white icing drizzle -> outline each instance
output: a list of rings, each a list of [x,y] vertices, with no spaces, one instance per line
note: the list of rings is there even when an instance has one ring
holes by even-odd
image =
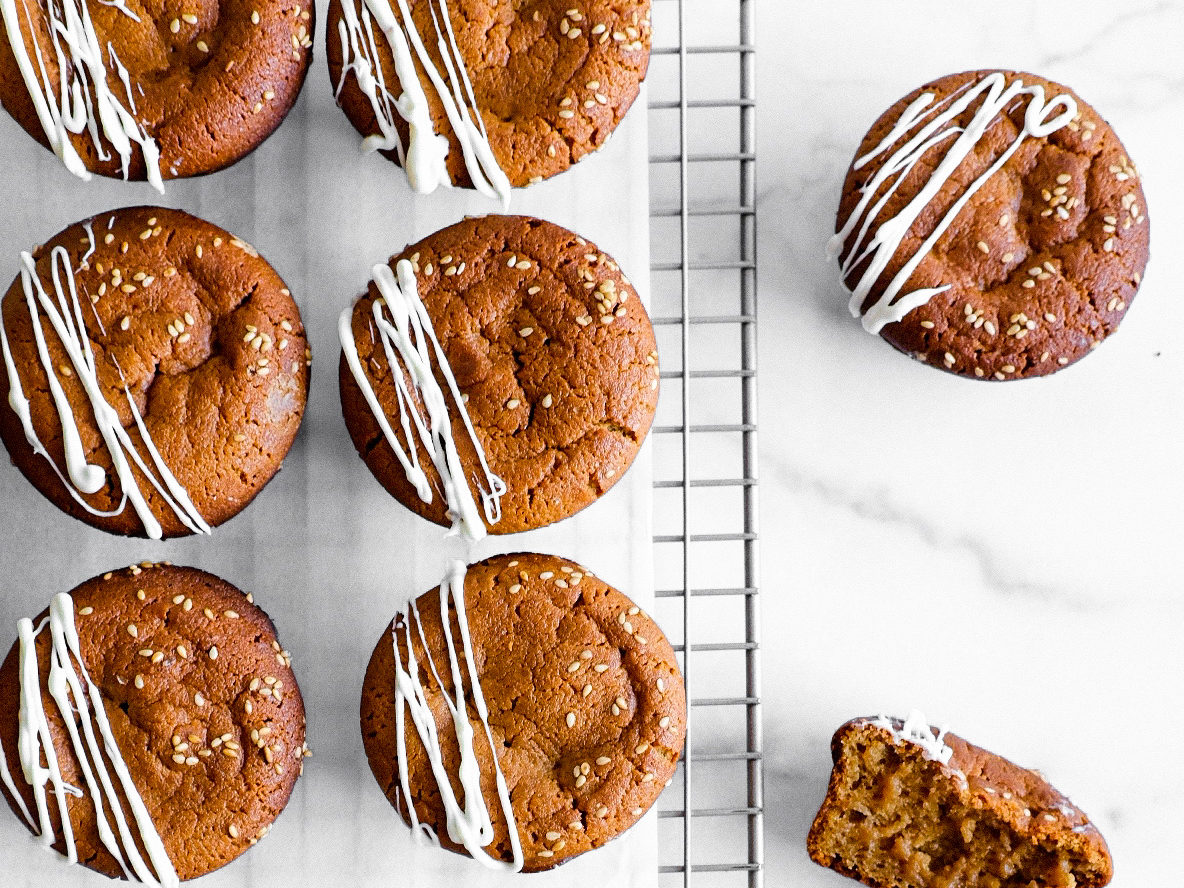
[[[396,670],[396,731],[400,786],[416,838],[440,845],[431,827],[419,821],[413,803],[406,758],[405,710],[410,713],[418,736],[426,751],[445,811],[449,839],[465,848],[472,857],[490,869],[517,872],[523,868],[524,858],[506,781],[498,762],[497,749],[489,723],[489,713],[476,670],[464,597],[466,565],[454,560],[440,587],[440,614],[448,656],[454,698],[443,692],[444,686],[425,638],[416,601],[410,602],[408,614],[398,613],[391,628]],[[480,766],[473,749],[475,733],[469,719],[465,686],[451,624],[450,603],[455,609],[472,701],[491,751],[499,804],[508,826],[513,860],[508,863],[483,851],[495,839],[490,813],[482,792]],[[451,717],[460,754],[456,775],[463,792],[463,804],[458,798],[444,763],[435,717],[426,697],[412,642],[412,620],[427,659],[427,665],[440,690]],[[401,628],[408,653],[404,662],[397,640]]]
[[[35,628],[28,618],[18,621],[20,696],[18,747],[21,775],[34,794],[36,820],[30,813],[17,789],[0,742],[0,778],[16,801],[29,826],[37,832],[40,843],[49,848],[57,839],[50,816],[48,786],[58,810],[66,856],[70,863],[79,862],[66,796],[93,799],[100,842],[117,862],[126,878],[159,888],[176,888],[180,882],[148,811],[131,777],[108,720],[101,694],[91,680],[82,661],[71,595],[62,593],[52,600],[49,617]],[[44,705],[35,638],[48,627],[51,637],[47,689],[60,713],[86,784],[86,792],[64,782]],[[112,771],[133,818],[136,834],[132,833],[112,776]],[[136,839],[146,852],[147,860],[140,853]]]
[[[489,197],[499,199],[509,208],[511,184],[494,156],[466,66],[458,48],[446,0],[427,0],[436,34],[436,46],[446,69],[447,79],[433,61],[411,15],[407,0],[364,0],[360,17],[353,0],[344,0],[338,30],[344,64],[335,94],[339,97],[348,74],[353,71],[358,86],[371,104],[380,133],[366,137],[362,143],[364,151],[395,150],[415,193],[429,193],[440,187],[453,187],[446,163],[450,140],[435,132],[426,93],[414,65],[417,58],[441,102],[459,143],[466,168],[476,190]],[[390,47],[402,94],[396,99],[388,89],[380,61],[375,32],[376,25]],[[409,142],[405,147],[395,124],[396,114],[408,124]]]
[[[1043,138],[1071,123],[1078,111],[1073,97],[1062,94],[1047,102],[1041,85],[1026,86],[1018,77],[1009,84],[1003,72],[993,72],[932,107],[936,95],[926,92],[911,103],[880,144],[854,163],[857,170],[908,136],[907,141],[884,160],[874,176],[860,188],[861,198],[840,231],[829,240],[828,253],[832,259],[840,255],[854,233],[842,268],[844,279],[865,260],[868,264],[851,293],[849,309],[869,333],[878,333],[885,325],[902,320],[909,312],[949,289],[948,285],[903,292],[908,280],[974,194],[1007,163],[1027,137]],[[864,302],[887,268],[913,224],[1012,101],[1024,95],[1030,96],[1022,130],[995,162],[968,187],[866,312],[861,311]],[[953,137],[953,143],[916,196],[893,217],[880,220],[881,214],[898,187],[930,150]],[[958,126],[956,120],[981,96],[983,101],[965,128]],[[871,227],[878,222],[878,229],[869,242],[866,238]],[[874,206],[878,192],[895,177]]]
[[[897,742],[909,743],[920,747],[925,757],[947,766],[953,754],[953,750],[943,742],[948,730],[942,726],[935,732],[921,711],[914,708],[898,729],[892,718],[882,715],[871,721],[874,726],[889,730]]]
[[[132,469],[133,462],[187,529],[194,533],[208,534],[212,531],[158,452],[124,379],[124,392],[133,418],[151,462],[149,466],[122,425],[116,410],[107,402],[100,383],[69,254],[60,246],[52,248],[50,262],[54,294],[52,298],[43,286],[32,255],[22,251],[20,277],[40,362],[59,418],[64,453],[65,473],[58,467],[37,435],[0,311],[0,344],[9,381],[8,403],[20,420],[29,446],[47,460],[74,500],[93,516],[110,517],[121,513],[129,500],[150,539],[161,539],[164,530],[151,511]],[[45,315],[70,360],[71,371],[85,391],[96,426],[104,441],[121,487],[121,501],[112,512],[95,509],[83,497],[100,491],[108,479],[105,470],[87,462],[74,411],[64,391],[49,352],[41,317]],[[90,242],[89,257],[95,249],[93,230],[89,224],[85,226]],[[115,361],[121,380],[124,374]]]
[[[495,524],[501,519],[500,497],[506,492],[505,482],[491,471],[453,374],[418,291],[414,268],[408,260],[400,260],[396,266],[397,276],[386,263],[373,266],[372,277],[381,297],[372,303],[371,337],[376,329],[396,385],[400,424],[407,444],[404,448],[384,411],[360,362],[352,324],[354,305],[347,307],[339,316],[339,336],[347,364],[384,435],[422,501],[431,504],[434,495],[415,446],[416,435],[429,455],[441,482],[443,496],[453,523],[451,532],[460,531],[474,541],[486,536],[486,523]],[[477,456],[484,483],[479,486],[483,509],[479,509],[469,486],[453,434],[449,398],[456,407]],[[433,371],[433,361],[447,384],[448,392],[443,391]],[[426,410],[426,420],[416,405],[417,398]],[[411,380],[413,391],[408,387],[401,365]]]
[[[126,70],[108,43],[108,51],[121,76],[131,111],[115,96],[108,85],[108,71],[86,0],[51,0],[34,6],[45,13],[58,71],[58,83],[54,85],[32,23],[28,0],[22,0],[36,59],[36,66],[28,54],[15,0],[0,0],[0,11],[12,52],[49,145],[71,173],[86,181],[92,176],[71,142],[70,136],[88,132],[99,160],[110,160],[103,138],[120,158],[124,179],[128,176],[133,144],[140,146],[149,183],[163,194],[159,147],[134,116],[135,107]],[[98,0],[139,22],[138,17],[120,0]]]

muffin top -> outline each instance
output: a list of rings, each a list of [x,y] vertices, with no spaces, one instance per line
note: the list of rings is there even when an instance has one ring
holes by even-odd
[[[308,69],[314,17],[313,0],[186,0],[178,4],[149,4],[139,0],[82,3],[87,17],[67,25],[57,4],[16,3],[13,10],[19,35],[6,18],[0,28],[0,101],[24,129],[64,159],[68,168],[85,177],[88,170],[104,175],[151,181],[160,189],[162,180],[210,173],[232,164],[263,142],[276,129],[296,100]],[[42,121],[63,118],[58,76],[65,76],[90,100],[74,110],[92,123],[62,138],[52,125],[48,133]],[[82,47],[102,47],[99,58],[88,49],[71,50],[69,41],[54,29],[64,27]],[[43,82],[54,84],[47,94]]]
[[[242,510],[277,471],[300,426],[308,388],[308,352],[298,308],[280,277],[252,247],[217,227],[177,210],[142,207],[112,211],[72,226],[22,260],[21,272],[0,303],[5,361],[0,368],[0,389],[8,398],[0,408],[0,435],[14,463],[45,496],[71,515],[112,533],[158,537],[208,531]]]
[[[479,535],[483,521],[491,533],[505,534],[540,527],[576,513],[613,486],[632,462],[650,426],[657,401],[659,373],[653,328],[635,290],[613,260],[586,240],[554,224],[528,217],[491,216],[469,219],[434,234],[390,259],[390,270],[403,263],[445,357],[446,369],[431,348],[431,371],[445,401],[437,412],[449,423],[460,466],[449,478],[462,480],[478,502],[501,482],[506,490],[474,520]],[[415,390],[402,356],[395,374],[374,313],[380,290],[374,282],[343,319],[340,379],[343,414],[356,448],[379,481],[401,502],[427,519],[445,525],[458,513],[431,452],[417,432],[409,449],[401,418],[411,413],[409,400],[400,409],[400,381]],[[399,456],[413,450],[426,477],[417,490]],[[355,351],[366,392],[348,363]],[[389,426],[385,430],[371,407],[376,403]],[[449,375],[455,380],[459,401],[451,392]],[[388,283],[386,302],[396,297]]]
[[[200,570],[147,563],[92,578],[54,604],[74,621],[79,642],[73,657],[65,656],[78,675],[96,739],[103,737],[95,711],[100,704],[111,736],[132,785],[130,793],[117,778],[116,757],[105,755],[114,791],[103,791],[94,751],[81,755],[68,729],[80,731],[72,712],[68,723],[48,689],[51,646],[58,651],[45,612],[32,621],[40,701],[63,783],[81,791],[63,795],[73,833],[77,861],[116,879],[124,872],[100,833],[100,823],[114,825],[114,804],[126,812],[132,840],[148,848],[155,832],[178,878],[193,879],[223,866],[261,839],[288,801],[306,753],[304,707],[287,652],[279,645],[272,622],[249,598],[229,584]],[[17,643],[0,668],[0,743],[18,795],[5,788],[4,795],[18,817],[31,812],[31,830],[39,820],[32,790],[23,778],[18,741],[23,656]],[[54,849],[67,855],[61,814],[50,784],[47,812]],[[132,814],[137,797],[149,819],[138,828]],[[118,843],[126,861],[134,857],[125,838]]]
[[[438,155],[441,178],[469,188],[482,178],[478,154],[487,150],[495,164],[494,179],[500,176],[516,188],[556,175],[604,145],[637,96],[648,66],[651,41],[650,0],[584,0],[541,0],[527,4],[475,2],[460,10],[425,0],[409,0],[410,23],[392,0],[390,15],[422,39],[422,56],[413,43],[399,49],[400,66],[396,68],[396,53],[361,0],[332,0],[329,7],[327,57],[339,104],[370,147],[380,148],[389,158],[408,168],[416,185],[415,169],[424,154]],[[451,89],[438,90],[431,77],[447,85],[449,65],[466,73],[473,92],[460,104],[453,103]],[[395,107],[395,101],[404,95],[416,97],[411,117],[416,129]],[[417,83],[403,83],[400,78],[407,70],[415,71]],[[409,165],[406,157],[416,144],[421,146]],[[441,54],[441,44],[450,51],[447,61]],[[416,190],[430,190],[428,183],[420,183]],[[461,121],[473,122],[473,133]]]
[[[1139,286],[1149,253],[1147,210],[1137,171],[1110,125],[1067,87],[1027,73],[977,71],[947,76],[915,90],[886,111],[865,137],[845,181],[831,250],[839,257],[854,314],[896,348],[941,369],[972,378],[1003,380],[1050,374],[1082,358],[1117,329]]]
[[[469,567],[457,566],[444,587],[421,595],[378,641],[367,671],[361,706],[362,736],[372,771],[384,793],[407,822],[427,825],[445,848],[464,853],[465,846],[448,835],[445,798],[462,792],[460,746],[446,699],[457,700],[456,674],[462,677],[459,712],[471,724],[475,737],[466,760],[479,769],[480,792],[491,818],[491,829],[475,850],[498,861],[516,860],[528,871],[548,869],[611,840],[629,828],[650,808],[673,773],[685,739],[685,691],[672,649],[656,624],[625,596],[573,562],[546,554],[500,555]],[[434,719],[440,744],[430,749],[409,713],[397,720],[413,685],[397,683],[415,669],[424,696],[416,709]],[[473,669],[488,715],[482,719],[469,670]],[[440,764],[451,785],[442,792],[431,767]],[[499,800],[498,778],[502,779],[513,823]],[[460,602],[471,643],[463,643]],[[445,636],[442,595],[451,636]],[[408,658],[408,626],[413,659]]]

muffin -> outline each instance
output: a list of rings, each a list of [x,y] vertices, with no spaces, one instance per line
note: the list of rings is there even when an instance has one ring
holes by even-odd
[[[57,154],[72,173],[88,180],[92,174],[147,181],[163,192],[163,180],[199,175],[227,167],[254,150],[277,128],[297,99],[310,63],[314,14],[312,0],[231,0],[149,5],[139,0],[70,4],[75,17],[62,19],[64,7],[56,4],[5,3],[0,40],[0,102],[28,133]],[[66,102],[58,77],[65,78],[73,98]]]
[[[159,538],[207,532],[241,511],[278,470],[299,428],[307,396],[309,355],[298,308],[280,277],[251,246],[213,225],[177,210],[143,207],[112,211],[73,225],[30,254],[22,253],[20,273],[0,303],[0,390],[8,395],[0,409],[0,436],[14,464],[56,506],[91,525],[113,533]]]
[[[230,862],[263,837],[287,803],[306,756],[304,707],[290,661],[268,616],[232,585],[196,569],[145,563],[88,580],[69,593],[56,596],[48,612],[18,624],[18,638],[0,670],[0,793],[46,847],[107,876],[170,884],[199,877]],[[35,786],[24,776],[43,761]]]
[[[1092,888],[1109,883],[1113,867],[1106,843],[1086,815],[1035,771],[1024,769],[999,756],[931,727],[916,711],[908,719],[858,718],[842,726],[831,741],[834,765],[826,798],[808,836],[807,847],[812,860],[871,886],[907,888],[954,885],[983,888]]]
[[[600,846],[626,831],[652,806],[673,773],[685,739],[686,696],[674,653],[657,625],[625,596],[575,563],[550,555],[514,554],[493,557],[467,568],[456,562],[441,587],[416,598],[379,639],[367,670],[361,704],[361,734],[373,774],[394,808],[416,832],[455,852],[470,854],[490,867],[543,871]],[[464,797],[465,813],[457,807],[457,796]]]
[[[635,100],[648,67],[651,42],[650,0],[595,0],[579,5],[567,0],[536,0],[522,5],[486,1],[467,4],[463,15],[434,0],[407,0],[411,20],[404,19],[402,4],[380,2],[384,20],[389,13],[391,29],[360,0],[331,0],[328,15],[327,59],[337,101],[370,150],[378,150],[406,169],[412,186],[419,193],[454,184],[509,199],[509,191],[554,176],[604,145]]]
[[[1030,74],[999,71],[977,71],[947,76],[915,90],[887,111],[866,135],[845,181],[830,252],[838,257],[853,314],[897,349],[935,367],[973,379],[1010,380],[1050,374],[1081,359],[1118,328],[1140,284],[1149,254],[1149,223],[1139,176],[1119,138],[1097,112],[1064,86]]]
[[[491,216],[469,219],[433,234],[376,267],[369,290],[341,316],[340,390],[344,417],[357,451],[383,486],[398,500],[428,520],[457,527],[476,539],[488,532],[504,534],[540,527],[576,513],[612,487],[633,461],[649,429],[657,403],[659,378],[654,330],[639,297],[615,262],[591,243],[559,226],[529,217]],[[413,334],[399,336],[392,311],[425,337],[421,352]]]

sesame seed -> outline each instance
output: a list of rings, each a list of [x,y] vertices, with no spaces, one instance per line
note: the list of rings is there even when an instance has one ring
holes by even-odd
[[[133,624],[129,624],[126,628],[127,633],[134,638],[138,638],[138,631],[137,627]]]
[[[232,823],[228,828],[229,835],[233,838],[239,838],[239,831],[237,827]]]
[[[609,667],[605,664],[597,664],[593,669],[598,673],[602,673],[606,671]]]
[[[211,660],[216,660],[218,657],[218,650],[216,646],[212,646],[209,650],[208,655]]]
[[[659,727],[664,729],[669,727],[671,720],[669,716],[665,716],[659,720]]]
[[[79,612],[80,615],[85,616],[92,614],[94,611],[93,607],[88,606],[80,609]]]
[[[650,746],[649,741],[644,741],[635,747],[635,753],[639,755],[643,754],[649,750]]]
[[[529,337],[534,331],[532,327],[525,327],[519,330],[520,336],[525,337]]]
[[[180,21],[175,18],[170,23],[169,28],[172,34],[176,34],[180,31]],[[109,243],[113,240],[113,235],[109,234],[106,237],[106,242]]]
[[[137,689],[143,689],[145,684],[142,674],[136,674],[134,680],[134,684]]]
[[[565,719],[567,727],[572,728],[575,724],[576,720],[576,716],[574,712],[568,712]]]
[[[199,40],[194,44],[198,50],[203,53],[208,53],[209,49],[208,44],[203,40]]]
[[[258,25],[260,22],[260,14],[257,10],[253,10],[251,14],[251,19],[252,23]]]
[[[981,252],[985,254],[989,254],[990,248],[988,244],[984,241],[980,240],[977,244],[977,249]]]
[[[607,807],[603,806],[600,806],[596,813],[598,817],[602,819],[607,817],[608,811]]]
[[[517,408],[520,406],[520,402],[518,398],[513,398],[506,402],[506,407],[512,410]]]

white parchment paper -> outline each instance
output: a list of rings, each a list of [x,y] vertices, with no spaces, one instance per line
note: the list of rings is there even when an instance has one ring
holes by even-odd
[[[192,884],[208,888],[252,886],[414,886],[507,884],[649,886],[657,883],[657,824],[652,814],[625,837],[548,875],[497,877],[468,860],[414,843],[370,776],[357,726],[361,683],[370,652],[399,604],[440,582],[448,558],[475,560],[497,552],[531,550],[574,557],[647,608],[652,603],[651,470],[648,446],[615,489],[578,516],[544,530],[487,540],[473,549],[417,518],[387,495],[354,452],[341,418],[337,388],[336,314],[365,287],[372,264],[467,214],[497,212],[498,206],[468,191],[412,196],[399,169],[376,155],[360,156],[358,136],[334,104],[320,42],[300,103],[275,135],[253,155],[229,170],[198,180],[170,183],[163,199],[145,185],[106,180],[78,181],[5,115],[0,120],[0,201],[0,277],[5,287],[17,273],[17,255],[81,218],[119,206],[157,204],[185,209],[254,244],[287,281],[301,309],[314,353],[312,388],[302,431],[280,474],[245,512],[206,538],[157,543],[114,538],[64,516],[0,458],[0,649],[8,650],[18,618],[41,612],[53,595],[105,570],[148,559],[198,566],[252,592],[277,625],[282,643],[291,651],[308,712],[309,742],[314,751],[290,804],[266,839],[228,867]],[[579,232],[615,257],[645,298],[649,260],[647,126],[644,93],[607,148],[565,175],[514,195],[513,212],[537,215]],[[42,850],[5,806],[0,809],[0,887],[99,886],[105,879]]]

